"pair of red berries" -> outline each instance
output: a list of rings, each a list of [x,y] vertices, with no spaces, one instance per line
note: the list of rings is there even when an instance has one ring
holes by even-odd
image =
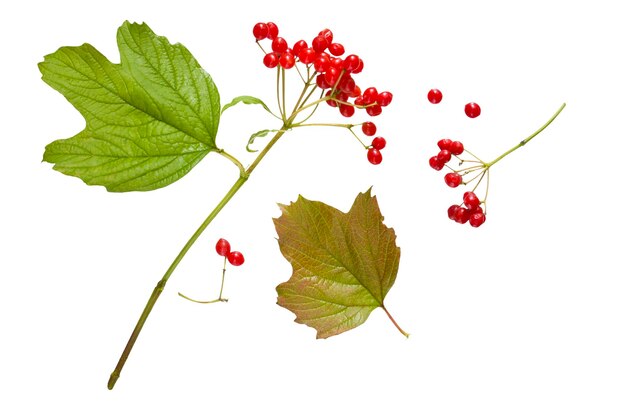
[[[456,204],[449,207],[448,210],[448,217],[455,222],[462,224],[468,223],[473,227],[479,227],[485,222],[486,218],[479,199],[472,190],[464,193],[463,198],[463,204],[465,207]]]
[[[229,242],[225,239],[221,238],[217,241],[215,248],[217,253],[221,256],[225,256],[230,264],[234,266],[239,266],[243,264],[245,260],[243,254],[238,251],[231,251],[231,247]]]
[[[376,136],[372,141],[371,144],[367,149],[367,158],[370,163],[374,165],[377,165],[381,163],[383,158],[380,151],[385,148],[386,144],[386,139],[380,136]],[[367,136],[374,136],[377,130],[376,125],[372,122],[364,122],[362,125],[362,129],[363,133]]]
[[[479,105],[475,102],[471,102],[466,104],[464,110],[466,115],[470,118],[474,118],[478,117],[481,113],[481,109]],[[433,104],[437,104],[441,102],[443,97],[442,92],[437,89],[431,89],[427,95],[428,100]]]

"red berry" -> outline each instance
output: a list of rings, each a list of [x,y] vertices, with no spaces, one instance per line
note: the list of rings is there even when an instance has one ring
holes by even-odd
[[[442,99],[442,94],[440,90],[436,89],[431,89],[428,93],[427,97],[428,97],[429,102],[433,104],[438,104]]]
[[[298,55],[299,60],[303,63],[303,64],[308,65],[314,62],[316,55],[316,53],[313,48],[305,48],[300,51]]]
[[[357,55],[351,54],[353,55],[349,55],[344,59],[343,64],[343,68],[349,73],[353,72],[359,65],[360,59]]]
[[[451,152],[447,150],[444,149],[439,152],[437,156],[438,160],[445,164],[451,160]]]
[[[390,92],[385,91],[378,94],[378,104],[383,107],[384,107],[390,104],[392,100],[393,96]]]
[[[442,150],[446,150],[450,151],[452,140],[450,139],[442,139],[438,141],[437,144],[441,151]]]
[[[478,212],[475,212],[471,214],[469,218],[469,222],[472,227],[478,227],[482,225],[485,221],[486,217],[482,211]]]
[[[272,42],[271,46],[273,51],[279,54],[280,54],[286,51],[288,47],[287,41],[284,38],[280,37],[276,37]]]
[[[227,256],[227,258],[230,264],[234,266],[239,266],[243,264],[245,260],[243,255],[242,253],[237,251],[232,251],[234,252],[230,252]]]
[[[217,242],[215,248],[218,255],[223,256],[227,256],[230,252],[230,244],[226,239],[220,238]]]
[[[279,59],[278,55],[274,52],[269,52],[271,53],[266,54],[263,60],[264,65],[268,68],[275,68],[279,63]]]
[[[454,219],[452,219],[458,223],[463,224],[467,223],[470,218],[470,211],[465,208],[459,206],[455,212],[454,215]]]
[[[363,96],[364,104],[369,104],[376,103],[378,99],[378,93],[376,88],[374,87],[369,87],[363,92]]]
[[[318,72],[323,72],[330,68],[330,58],[325,54],[319,54],[315,59],[313,63],[314,67],[314,69]]]
[[[366,111],[368,115],[372,116],[372,117],[380,115],[382,112],[382,108],[380,105],[376,104],[374,105],[373,105],[366,107]]]
[[[377,137],[372,140],[371,146],[376,149],[381,150],[385,148],[386,144],[386,140],[382,137]]]
[[[298,40],[294,45],[292,49],[293,49],[294,56],[295,55],[299,55],[300,52],[305,49],[309,47],[308,46],[307,42],[303,40]]]
[[[338,87],[341,91],[347,94],[349,94],[353,93],[356,87],[356,84],[353,78],[348,74],[344,74],[340,80]]]
[[[332,86],[336,83],[338,79],[341,71],[334,67],[330,67],[324,74],[325,79],[328,85]]]
[[[330,90],[328,90],[325,95],[326,97],[330,97],[329,98],[326,102],[329,106],[333,107],[337,107],[337,103],[331,96],[332,91]]]
[[[344,54],[345,53],[345,49],[343,45],[339,43],[331,43],[328,48],[330,53],[335,56],[340,56]]]
[[[329,85],[326,81],[324,75],[325,74],[318,74],[316,78],[316,83],[320,89],[326,89],[332,87],[332,85]]]
[[[362,60],[363,59],[359,59],[359,65],[351,72],[355,74],[360,73],[363,69],[364,64]]]
[[[283,68],[288,69],[292,68],[295,64],[295,58],[293,54],[291,53],[284,53],[280,56],[279,61],[279,63]]]
[[[340,104],[339,107],[340,113],[345,117],[350,117],[354,115],[355,111],[355,110],[354,106],[346,104]]]
[[[325,37],[320,35],[320,36],[315,37],[312,41],[312,46],[314,50],[318,53],[322,52],[327,48],[329,43]]]
[[[269,29],[268,26],[264,23],[257,23],[253,28],[253,34],[256,40],[261,40],[266,39],[269,33]]]
[[[469,191],[464,193],[463,197],[463,201],[466,207],[470,210],[474,210],[480,206],[480,201],[478,197],[476,196],[474,192]]]
[[[442,169],[444,167],[445,163],[438,158],[438,156],[434,156],[429,159],[429,164],[431,167],[432,168],[438,171]]]
[[[333,34],[331,30],[329,29],[325,29],[321,31],[320,31],[318,35],[324,37],[329,45],[332,43],[333,38]]]
[[[379,165],[382,161],[382,156],[381,151],[375,148],[369,148],[367,154],[367,158],[370,163],[374,165]]]
[[[460,208],[461,208],[460,206],[455,204],[455,205],[450,206],[447,211],[449,219],[451,220],[455,220],[456,216],[456,211]]]
[[[276,24],[272,22],[268,22],[267,24],[268,32],[267,38],[271,40],[275,39],[278,36],[279,30]]]
[[[372,122],[367,121],[369,122],[364,122],[362,125],[362,129],[363,133],[367,136],[373,136],[376,132],[377,129],[375,124]]]
[[[462,183],[462,179],[461,175],[455,172],[451,172],[453,173],[449,173],[444,176],[444,180],[447,185],[452,188],[456,188],[458,186]]]
[[[454,155],[458,155],[462,154],[464,150],[464,146],[463,145],[460,141],[455,141],[451,142],[448,149],[449,149],[450,153]]]
[[[471,102],[465,105],[465,112],[468,117],[473,118],[478,117],[481,113],[481,109],[480,107],[477,103]]]

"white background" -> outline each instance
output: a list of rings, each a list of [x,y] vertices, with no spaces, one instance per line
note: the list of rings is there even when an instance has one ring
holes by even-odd
[[[207,1],[12,2],[0,11],[1,57],[0,272],[0,416],[268,415],[283,416],[626,416],[626,284],[623,270],[625,113],[624,19],[615,2],[540,1],[510,2],[410,2],[292,1],[221,2],[218,10]],[[188,237],[236,178],[237,172],[226,160],[212,153],[179,183],[151,193],[112,194],[58,173],[40,159],[46,143],[82,131],[84,121],[64,98],[41,81],[37,63],[60,46],[90,43],[118,63],[115,32],[124,20],[147,22],[156,33],[186,45],[215,80],[224,102],[245,93],[274,104],[274,72],[264,68],[250,30],[257,21],[275,21],[290,44],[328,27],[349,52],[360,54],[366,65],[356,82],[394,92],[394,102],[375,121],[388,143],[381,166],[371,166],[360,147],[344,130],[319,128],[291,132],[282,139],[181,264],[154,309],[113,392],[105,384],[150,293]],[[397,332],[379,308],[362,327],[327,340],[316,340],[313,329],[293,323],[293,314],[277,306],[275,286],[289,278],[291,269],[279,252],[271,218],[280,215],[276,203],[290,203],[300,194],[347,211],[357,193],[373,187],[388,225],[395,228],[403,255],[398,278],[385,304],[411,336],[408,341]],[[449,189],[427,163],[441,137],[458,139],[484,159],[492,159],[543,124],[564,101],[568,107],[546,131],[492,169],[488,220],[479,230],[449,222],[445,211],[463,192]],[[278,126],[259,109],[241,105],[223,115],[217,143],[249,163],[244,147],[249,133]],[[246,264],[228,270],[225,294],[231,302],[206,306],[189,303],[176,295],[179,290],[202,299],[217,295],[221,262],[212,247],[220,236],[245,253]],[[484,112],[478,119],[467,119],[462,108],[467,101],[478,101]],[[433,86],[444,91],[444,102],[434,107],[425,98]],[[316,120],[342,122],[343,118],[325,107]]]

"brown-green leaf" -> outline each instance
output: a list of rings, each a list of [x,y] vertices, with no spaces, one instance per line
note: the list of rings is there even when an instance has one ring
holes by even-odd
[[[370,313],[378,307],[382,307],[396,326],[404,335],[409,336],[397,325],[384,306],[385,297],[395,281],[399,266],[400,248],[396,246],[396,236],[394,230],[384,225],[377,201],[369,190],[358,195],[349,212],[344,213],[321,202],[307,200],[301,196],[288,206],[279,205],[283,214],[274,221],[279,238],[278,242],[283,256],[292,264],[293,273],[290,279],[277,287],[279,305],[296,314],[296,321],[317,329],[317,338],[326,338],[353,329],[366,321]]]

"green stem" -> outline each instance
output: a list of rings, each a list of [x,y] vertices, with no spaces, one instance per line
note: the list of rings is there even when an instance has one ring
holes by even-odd
[[[222,276],[221,285],[219,294],[218,299],[222,299],[223,290],[225,278],[226,267],[226,263],[227,257],[224,257],[224,261],[223,265]]]
[[[250,175],[259,163],[290,126],[296,116],[294,114],[274,136],[249,167],[244,171],[222,199],[190,238],[174,260],[162,278],[155,287],[124,349],[114,370],[111,374],[107,385],[109,390],[113,389],[136,341],[148,317],[171,275],[192,246],[212,221],[248,179]]]
[[[516,150],[521,147],[525,145],[532,139],[544,130],[548,126],[552,123],[565,107],[567,103],[563,103],[553,116],[542,126],[532,134],[520,142],[515,146],[504,153],[489,163],[485,164],[485,168],[488,169],[503,158]]]

